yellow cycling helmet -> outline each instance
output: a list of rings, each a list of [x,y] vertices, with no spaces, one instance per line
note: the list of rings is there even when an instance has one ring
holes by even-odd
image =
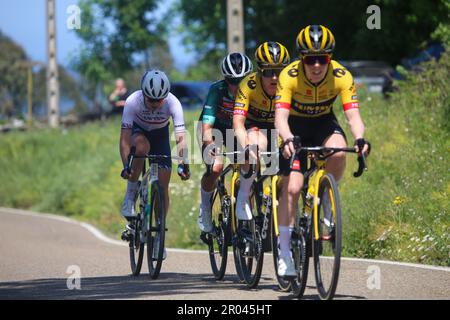
[[[257,63],[258,68],[262,69],[266,68],[277,67],[284,67],[288,65],[290,61],[289,51],[281,44],[273,41],[268,41],[270,42],[265,42],[260,45],[257,49],[255,53],[255,59]]]
[[[335,43],[334,37],[330,30],[324,26],[320,25],[310,25],[300,31],[297,37],[297,48],[301,54],[323,53],[332,53],[334,49]]]

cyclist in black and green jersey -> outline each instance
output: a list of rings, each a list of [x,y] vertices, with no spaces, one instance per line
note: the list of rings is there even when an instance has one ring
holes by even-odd
[[[253,68],[251,61],[245,54],[239,53],[230,53],[223,59],[221,67],[224,80],[218,81],[211,85],[200,117],[202,132],[202,155],[205,162],[210,164],[210,161],[206,161],[206,157],[214,155],[215,146],[220,147],[224,144],[227,145],[226,138],[226,129],[232,129],[234,102],[239,83],[245,76],[252,72]],[[212,228],[211,215],[211,197],[223,168],[223,160],[220,156],[214,159],[214,166],[209,174],[205,173],[201,181],[201,203],[199,211],[198,223],[199,227],[202,232],[211,232]],[[234,140],[227,143],[234,146]]]

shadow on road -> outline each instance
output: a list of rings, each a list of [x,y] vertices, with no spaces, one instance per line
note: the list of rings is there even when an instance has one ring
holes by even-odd
[[[209,292],[213,293],[222,290],[232,289],[237,290],[247,290],[245,285],[238,282],[237,277],[226,276],[224,281],[216,281],[208,274],[166,273],[162,273],[157,280],[152,280],[146,273],[136,278],[130,275],[124,276],[100,277],[83,277],[80,282],[81,290],[69,290],[67,287],[67,279],[63,278],[53,279],[41,279],[24,281],[6,282],[0,282],[0,299],[104,299],[137,299],[142,298],[151,299],[156,297],[164,299],[165,296],[168,299],[185,299],[189,294],[189,299],[196,299],[195,295]],[[264,289],[262,286],[257,289]]]

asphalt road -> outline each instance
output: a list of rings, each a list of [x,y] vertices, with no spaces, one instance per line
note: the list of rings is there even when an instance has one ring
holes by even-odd
[[[209,259],[206,251],[188,251],[168,249],[168,258],[164,261],[160,277],[156,280],[151,280],[147,274],[147,268],[144,262],[142,275],[138,277],[130,276],[128,247],[120,242],[106,239],[86,225],[75,222],[22,211],[0,208],[0,299],[152,299],[257,300],[261,299],[278,300],[292,299],[291,294],[278,291],[271,254],[266,254],[262,278],[257,289],[249,290],[238,281],[231,255],[224,281],[215,281],[211,274]],[[352,259],[343,259],[336,299],[450,299],[450,268],[434,267]],[[304,299],[318,299],[313,274],[311,271]],[[79,283],[73,279],[74,271],[80,274]],[[79,284],[79,290],[67,288]]]

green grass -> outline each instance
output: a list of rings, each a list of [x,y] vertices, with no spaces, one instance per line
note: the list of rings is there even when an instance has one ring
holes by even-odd
[[[376,95],[359,92],[362,115],[366,125],[366,138],[372,142],[373,151],[368,161],[369,171],[356,180],[352,175],[357,166],[356,157],[348,155],[346,175],[340,185],[340,190],[344,221],[344,254],[348,256],[385,259],[449,266],[450,239],[449,196],[450,110],[447,86],[449,82],[450,58],[447,53],[438,64],[432,63],[425,67],[423,72],[401,83],[400,91],[387,100]],[[120,178],[121,164],[118,148],[120,128],[120,119],[116,118],[103,123],[94,123],[63,130],[46,130],[8,133],[0,136],[0,205],[55,213],[65,215],[94,224],[117,239],[125,223],[120,214],[120,206],[127,183]],[[198,238],[199,232],[196,224],[199,201],[199,182],[204,170],[204,165],[191,165],[192,179],[184,183],[173,171],[170,188],[171,204],[168,221],[167,245],[171,247],[188,248],[205,248]],[[185,113],[189,134],[194,137],[193,127],[199,111]],[[340,105],[336,103],[335,112],[350,138]],[[190,147],[199,155],[195,141]]]

